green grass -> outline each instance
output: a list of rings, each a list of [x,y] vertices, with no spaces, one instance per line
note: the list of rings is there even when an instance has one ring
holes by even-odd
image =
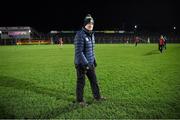
[[[89,81],[86,81],[85,92],[84,96],[86,101],[90,103],[89,107],[82,108],[71,102],[75,99],[76,77],[76,72],[74,66],[74,49],[73,45],[65,45],[61,48],[55,45],[4,46],[0,46],[0,118],[180,118],[180,44],[169,44],[163,54],[160,54],[156,44],[140,44],[136,47],[130,44],[108,44],[100,45],[96,44],[96,56],[98,65],[96,72],[102,95],[107,97],[107,101],[97,102],[92,102],[92,96]]]

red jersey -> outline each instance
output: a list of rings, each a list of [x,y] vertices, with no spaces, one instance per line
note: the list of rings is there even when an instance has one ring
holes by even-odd
[[[164,45],[164,39],[160,39],[159,42],[160,45]]]

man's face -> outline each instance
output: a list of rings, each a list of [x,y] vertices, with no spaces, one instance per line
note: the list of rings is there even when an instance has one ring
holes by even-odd
[[[88,23],[85,27],[87,30],[92,31],[94,26],[94,24],[92,23]]]

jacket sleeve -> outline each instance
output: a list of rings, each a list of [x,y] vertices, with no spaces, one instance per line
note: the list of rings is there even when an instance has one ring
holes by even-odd
[[[88,63],[87,59],[84,54],[83,52],[84,50],[84,40],[81,34],[79,33],[77,33],[75,37],[75,38],[74,42],[75,46],[76,57],[81,61],[83,65],[87,65]]]

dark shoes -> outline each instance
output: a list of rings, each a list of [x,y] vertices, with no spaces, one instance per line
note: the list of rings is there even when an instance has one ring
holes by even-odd
[[[101,97],[96,99],[94,97],[94,102],[98,102],[107,100],[107,98],[102,96]],[[83,101],[80,102],[77,102],[79,106],[83,107],[87,107],[88,105],[89,104]]]
[[[97,99],[93,99],[96,101],[103,101],[107,100],[106,97],[101,96],[101,97]]]

